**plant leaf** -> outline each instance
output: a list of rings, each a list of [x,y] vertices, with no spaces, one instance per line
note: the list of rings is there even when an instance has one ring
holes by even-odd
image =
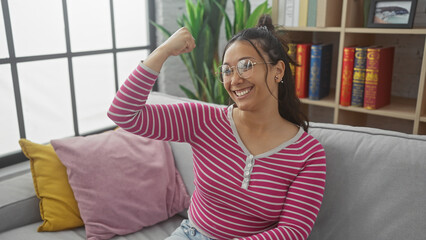
[[[233,34],[232,30],[232,26],[228,15],[225,10],[223,6],[218,3],[217,0],[213,0],[216,5],[223,15],[225,20],[225,28],[226,38],[228,42],[231,38]]]
[[[206,98],[205,101],[210,102],[214,102],[210,92],[207,86],[203,80],[197,76],[197,79],[200,85],[203,90],[204,97]]]
[[[185,93],[188,98],[196,100],[201,100],[200,98],[196,96],[193,92],[182,85],[179,86],[181,90]]]
[[[245,28],[250,28],[255,27],[260,17],[268,12],[267,1],[265,1],[265,2],[259,5],[253,12],[248,19],[245,25]]]
[[[234,23],[233,34],[235,34],[239,32],[241,30],[243,21],[244,13],[243,5],[242,0],[234,0],[234,15],[235,13],[234,19]],[[241,28],[240,26],[241,24]]]
[[[244,0],[243,3],[243,10],[244,8],[243,15],[243,19],[242,26],[240,27],[244,27],[244,25],[247,21],[248,17],[249,18],[251,10],[251,6],[249,0]]]
[[[152,21],[149,22],[153,25],[163,33],[166,38],[167,36],[167,38],[171,36],[171,34],[167,29],[160,25]]]

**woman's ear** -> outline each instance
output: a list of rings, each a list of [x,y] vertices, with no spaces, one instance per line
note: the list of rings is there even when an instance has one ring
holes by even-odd
[[[276,78],[275,78],[277,82],[281,81],[284,76],[285,70],[285,65],[284,61],[280,60],[279,60],[277,64],[275,66],[275,74]]]

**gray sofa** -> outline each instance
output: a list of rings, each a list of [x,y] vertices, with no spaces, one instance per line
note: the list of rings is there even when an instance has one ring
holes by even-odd
[[[327,157],[327,172],[326,189],[322,207],[316,223],[309,239],[313,240],[338,239],[352,240],[367,239],[399,239],[426,240],[426,137],[368,128],[318,123],[311,123],[310,133],[320,141],[325,149]],[[28,161],[0,170],[0,240],[73,239],[85,239],[84,228],[55,232],[37,232],[37,228],[41,223],[37,199],[35,194]],[[124,236],[117,236],[112,239],[164,239],[179,225],[185,214],[181,213],[153,226],[145,228],[138,232]],[[178,143],[171,143],[176,165],[190,194],[194,190],[190,147],[186,144]],[[152,93],[148,103],[165,103],[180,102],[189,100],[158,93]]]

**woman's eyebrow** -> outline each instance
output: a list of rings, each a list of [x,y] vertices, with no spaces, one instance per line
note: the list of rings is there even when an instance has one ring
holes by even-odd
[[[246,59],[250,59],[255,60],[255,58],[250,56],[243,56],[245,57],[241,57],[241,58],[237,60],[240,61]],[[223,62],[222,65],[229,65],[229,63],[227,62]]]

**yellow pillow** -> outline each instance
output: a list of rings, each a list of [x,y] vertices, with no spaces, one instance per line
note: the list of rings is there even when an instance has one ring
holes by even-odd
[[[36,194],[40,201],[40,213],[44,223],[38,229],[39,232],[44,231],[58,231],[83,226],[83,222],[80,216],[79,209],[72,190],[69,184],[66,169],[57,156],[53,148],[50,144],[46,145],[37,144],[25,139],[20,139],[19,143],[23,152],[30,161],[32,175]]]

